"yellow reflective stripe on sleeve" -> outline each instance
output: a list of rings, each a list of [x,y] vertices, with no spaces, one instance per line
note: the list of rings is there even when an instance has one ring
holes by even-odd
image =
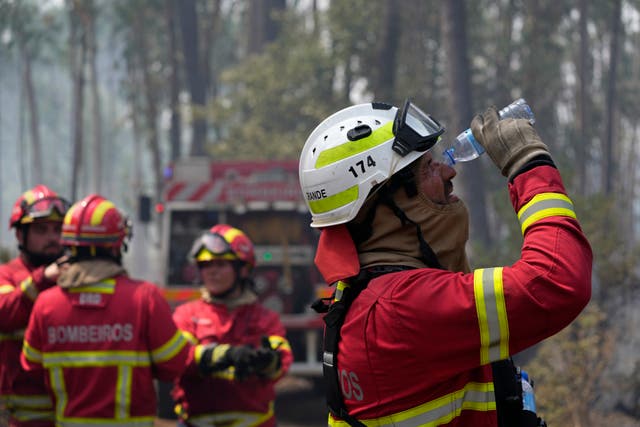
[[[290,345],[287,339],[281,336],[273,335],[269,337],[269,342],[272,349],[283,350],[291,351]]]
[[[502,267],[495,268],[479,269],[474,271],[474,291],[481,343],[480,352],[480,364],[484,365],[494,361],[501,360],[509,356],[509,331],[502,276]]]
[[[214,414],[204,414],[190,417],[186,420],[195,427],[207,427],[220,425],[238,427],[253,427],[261,425],[274,416],[274,403],[272,400],[269,404],[269,409],[266,413],[254,412],[228,411],[230,412],[218,412]]]
[[[151,352],[151,357],[154,363],[160,363],[171,359],[185,347],[188,343],[182,334],[180,330],[176,330],[176,331],[172,338],[168,340],[165,344]]]
[[[68,292],[73,293],[86,293],[88,292],[106,294],[113,294],[115,291],[115,279],[107,279],[98,283],[71,288],[68,289]]]
[[[65,410],[68,400],[64,379],[62,367],[52,367],[48,369],[50,386],[55,396],[55,410],[56,418],[58,419],[64,416]]]
[[[19,286],[22,292],[27,295],[30,299],[35,300],[37,296],[38,292],[36,287],[35,286],[31,277],[27,278],[21,282]]]
[[[317,214],[324,213],[345,205],[358,199],[359,188],[356,184],[354,186],[330,196],[317,200],[309,201],[309,208],[311,212]]]
[[[67,367],[88,367],[111,366],[122,364],[134,366],[150,366],[149,354],[145,351],[98,351],[94,352],[88,351],[76,351],[74,352],[49,352],[45,353],[41,356],[43,365],[47,368],[58,367],[62,366]]]
[[[434,427],[447,424],[460,415],[463,410],[469,410],[486,412],[496,410],[493,382],[483,383],[472,382],[467,384],[461,389],[413,408],[390,415],[374,419],[358,420],[367,426],[386,427],[412,427],[416,426],[427,427]],[[347,422],[334,419],[330,414],[328,426],[345,427],[350,426]]]
[[[528,228],[534,223],[542,219],[554,216],[563,216],[570,217],[575,219],[576,217],[572,201],[566,195],[559,193],[542,193],[535,196],[518,211],[518,218],[521,224],[521,230],[523,235]]]
[[[391,121],[373,131],[368,137],[357,140],[357,144],[351,141],[347,141],[342,144],[329,149],[325,150],[319,154],[314,167],[318,169],[344,159],[369,150],[395,137],[392,131],[393,122]]]
[[[35,363],[42,364],[43,362],[43,356],[41,352],[37,350],[33,347],[25,340],[23,343],[23,347],[22,351],[26,358],[28,360]]]
[[[0,294],[4,294],[13,292],[15,288],[16,287],[10,284],[3,284],[1,285],[0,286]]]
[[[20,329],[10,333],[0,333],[0,341],[18,341],[23,339],[25,330],[24,329]]]
[[[193,345],[197,345],[199,342],[199,341],[196,336],[186,331],[182,330],[180,331],[182,335],[187,341]]]

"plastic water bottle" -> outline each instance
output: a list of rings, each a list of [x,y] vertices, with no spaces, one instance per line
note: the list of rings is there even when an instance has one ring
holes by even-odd
[[[521,371],[522,396],[523,398],[523,410],[533,412],[531,413],[536,413],[536,406],[534,392],[533,387],[529,379],[528,373],[525,371]]]
[[[450,166],[452,166],[459,162],[466,162],[477,158],[484,152],[484,148],[477,142],[470,129],[467,129],[459,134],[451,146],[443,151],[444,162]],[[500,119],[509,118],[523,118],[529,120],[530,124],[535,124],[535,117],[530,107],[523,98],[519,98],[498,112]]]

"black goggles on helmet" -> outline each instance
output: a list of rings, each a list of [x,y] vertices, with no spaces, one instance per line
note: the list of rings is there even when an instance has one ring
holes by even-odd
[[[446,129],[439,122],[429,115],[425,113],[407,98],[402,109],[399,109],[394,120],[393,131],[395,138],[392,147],[394,151],[403,157],[412,151],[425,151],[431,148],[437,141],[439,136],[443,134]]]
[[[23,217],[22,222],[29,222],[37,220],[52,218],[62,220],[70,206],[70,203],[65,199],[58,197],[44,197],[30,204],[25,201],[22,202]]]
[[[204,262],[216,259],[225,259],[232,260],[238,258],[229,243],[220,235],[216,233],[205,233],[195,241],[189,253],[189,257],[197,262]]]

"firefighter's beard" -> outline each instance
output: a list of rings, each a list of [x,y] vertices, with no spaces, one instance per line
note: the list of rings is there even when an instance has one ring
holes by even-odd
[[[35,267],[39,267],[45,265],[49,265],[65,254],[63,248],[57,253],[52,254],[42,253],[37,253],[30,251],[26,250],[24,247],[20,246],[20,248],[26,260],[31,266]]]
[[[399,189],[393,196],[395,202],[408,218],[418,224],[425,240],[432,249],[442,267],[450,271],[465,272],[470,271],[465,249],[469,231],[469,220],[467,208],[461,200],[446,204],[438,204],[433,202],[420,192],[412,197],[408,197],[403,189]],[[418,268],[426,267],[420,248],[415,226],[409,223],[402,225],[401,220],[387,207],[382,205],[378,207],[372,226],[372,236],[358,246],[359,259],[362,267],[378,265],[403,265]]]

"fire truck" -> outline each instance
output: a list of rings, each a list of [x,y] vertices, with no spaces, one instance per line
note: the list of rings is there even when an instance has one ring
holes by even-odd
[[[303,201],[298,179],[298,161],[213,161],[207,158],[187,158],[175,162],[165,172],[163,199],[155,208],[161,218],[161,260],[163,292],[172,307],[199,296],[199,279],[196,268],[187,255],[195,238],[217,223],[227,223],[246,232],[255,244],[257,265],[254,271],[255,289],[263,304],[279,313],[287,331],[294,355],[294,361],[290,373],[296,375],[321,376],[320,350],[322,319],[309,308],[314,299],[330,295],[329,290],[313,263],[318,233],[310,227],[310,217]]]

